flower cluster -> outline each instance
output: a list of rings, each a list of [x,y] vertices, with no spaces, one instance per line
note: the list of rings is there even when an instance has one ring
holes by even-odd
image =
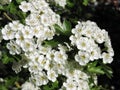
[[[22,86],[22,90],[38,90],[38,87],[35,87],[32,83],[28,82],[24,82],[26,83],[22,84],[21,88]]]
[[[114,54],[111,44],[111,42],[108,35],[108,31],[107,33],[104,29],[102,31],[96,24],[96,23],[89,21],[85,22],[78,22],[78,25],[73,29],[72,30],[73,35],[70,36],[71,43],[72,45],[77,47],[78,51],[78,52],[75,56],[75,60],[81,65],[86,65],[88,62],[101,59],[103,60],[103,63],[111,63],[113,60],[113,58],[112,58]]]
[[[60,43],[55,47],[53,47],[49,45],[45,45],[44,42],[47,41],[54,39],[55,34],[57,37],[58,33],[57,34],[55,30],[54,25],[56,24],[60,26],[62,26],[60,19],[60,16],[53,12],[48,3],[44,0],[29,0],[28,2],[24,1],[22,1],[20,6],[18,7],[24,12],[30,12],[30,13],[25,20],[25,24],[20,23],[18,20],[10,22],[1,30],[2,34],[2,38],[1,37],[0,40],[1,42],[1,39],[8,41],[6,46],[9,51],[10,55],[19,55],[22,57],[20,61],[16,62],[14,62],[12,68],[16,73],[20,72],[22,67],[28,69],[30,73],[30,76],[28,81],[27,81],[21,86],[22,90],[40,90],[40,87],[49,83],[49,81],[54,82],[58,79],[59,75],[62,75],[66,77],[66,79],[62,86],[60,90],[90,90],[90,83],[89,78],[90,78],[88,73],[85,73],[82,67],[95,60],[103,60],[103,63],[110,63],[112,62],[114,53],[111,44],[108,34],[105,30],[101,30],[96,24],[96,23],[90,21],[84,22],[78,22],[78,24],[72,30],[72,34],[69,38],[71,43],[67,42]],[[66,0],[54,0],[59,4],[65,6],[66,2]],[[75,54],[71,54],[71,56],[68,54],[73,52],[71,51],[75,51]],[[77,48],[77,50],[73,50],[75,49],[73,47]],[[96,83],[96,80],[94,80],[94,83]]]
[[[7,47],[12,55],[19,54],[23,52],[29,52],[33,51],[38,48],[40,48],[42,41],[47,40],[51,40],[53,37],[55,33],[55,31],[53,27],[54,24],[59,24],[59,15],[55,14],[50,8],[46,2],[44,0],[40,1],[36,0],[37,1],[31,1],[29,2],[23,1],[19,7],[24,12],[30,11],[31,13],[26,19],[25,25],[22,24],[18,21],[14,21],[5,26],[2,30],[3,39],[6,40],[10,40],[10,41],[7,45]]]
[[[54,0],[56,3],[57,4],[60,6],[65,7],[66,3],[67,4],[66,0]]]
[[[66,4],[67,4],[67,0],[46,0],[49,2],[55,2],[55,4],[60,6],[64,8],[65,8]]]

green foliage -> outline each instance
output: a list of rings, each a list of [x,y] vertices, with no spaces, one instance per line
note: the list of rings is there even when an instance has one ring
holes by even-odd
[[[2,60],[3,64],[7,64],[14,61],[15,59],[5,52],[2,54]]]
[[[75,5],[73,2],[74,1],[67,0],[67,6],[71,8]]]
[[[15,0],[10,3],[11,4],[5,5],[0,5],[0,11],[3,11],[3,15],[5,15],[7,19],[11,21],[14,20],[19,20],[23,23],[26,21],[24,21],[28,14],[23,12],[19,9],[19,4],[24,0]]]
[[[0,90],[7,90],[13,87],[19,88],[20,87],[16,87],[15,83],[18,82],[19,78],[20,77],[15,76],[11,76],[6,78],[5,77],[4,82],[3,81],[0,85]],[[17,90],[18,90],[18,89],[17,88]]]
[[[6,48],[5,46],[4,48],[4,52],[3,50],[1,60],[3,64],[8,64],[15,61],[19,61],[21,58],[21,56],[19,55],[10,55],[7,49]]]
[[[48,41],[44,41],[44,45],[47,46],[56,47],[59,43],[59,42],[54,40],[50,40]]]
[[[57,90],[58,88],[58,81],[54,81],[56,82],[50,82],[49,84],[42,87],[43,89],[41,90]]]
[[[98,74],[103,75],[105,75],[103,74],[107,75],[107,77],[111,78],[112,76],[112,69],[108,66],[104,64],[99,61],[95,61],[90,63],[87,65],[87,71],[91,73],[94,73],[100,75]]]
[[[16,0],[17,4],[19,4],[23,1],[26,1],[24,0]]]
[[[102,68],[101,66],[97,66],[98,61],[97,63],[97,61],[93,62],[88,64],[88,69],[87,70],[92,73],[100,74],[104,74],[105,73]]]
[[[61,35],[70,36],[71,34],[71,27],[72,29],[71,24],[69,21],[65,20],[64,21],[62,26],[60,26],[56,24],[55,23],[54,27],[57,33],[59,33]]]
[[[89,2],[89,0],[83,0],[83,5],[87,6]]]

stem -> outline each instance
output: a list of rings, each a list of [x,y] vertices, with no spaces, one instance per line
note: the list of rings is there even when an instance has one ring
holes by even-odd
[[[11,17],[8,16],[6,12],[3,13],[6,18],[11,21],[13,21]]]
[[[17,82],[15,82],[15,86],[16,84],[17,88],[20,88],[21,87],[19,83]]]

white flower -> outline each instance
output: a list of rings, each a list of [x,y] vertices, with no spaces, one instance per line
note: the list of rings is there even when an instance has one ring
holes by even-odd
[[[30,14],[25,20],[27,25],[31,26],[31,27],[35,26],[39,26],[41,24],[39,18],[40,20],[40,18],[39,14]]]
[[[28,12],[30,10],[31,4],[25,1],[22,1],[20,6],[18,7],[24,12]]]
[[[51,16],[50,16],[47,14],[43,14],[40,19],[41,19],[41,23],[45,26],[49,26],[51,23]]]
[[[5,81],[4,80],[3,78],[0,78],[0,83]]]
[[[14,39],[15,35],[15,32],[12,30],[11,29],[9,26],[10,25],[7,25],[2,29],[1,33],[2,31],[3,39],[5,40]]]
[[[13,22],[8,24],[11,29],[11,30],[16,31],[21,30],[22,29],[24,25],[23,25],[18,21],[11,21]]]
[[[66,7],[64,6],[68,3],[67,2],[66,0],[53,0],[57,3],[55,4],[58,4],[62,7]]]
[[[75,36],[71,35],[69,39],[71,40],[71,44],[74,45],[76,44],[77,38]]]
[[[68,57],[67,54],[63,53],[65,52],[56,51],[54,55],[54,60],[59,63],[63,63],[64,64]]]
[[[45,28],[44,33],[44,38],[48,40],[54,39],[53,38],[54,34],[55,35],[54,31],[51,30],[47,28]]]
[[[56,63],[55,66],[55,70],[56,70],[58,74],[63,74],[64,76],[65,70],[65,65],[60,63]]]
[[[54,72],[56,71],[50,70],[48,72],[47,70],[47,75],[48,79],[52,81],[53,82],[55,82],[58,75]]]
[[[93,37],[96,41],[96,42],[101,44],[102,43],[105,41],[104,30],[99,30],[99,29],[95,31],[93,35]]]
[[[48,3],[45,2],[45,0],[31,0],[30,3],[32,3],[32,4],[34,8],[35,11],[36,9],[37,13],[41,10],[42,12],[43,10],[43,9],[48,7]],[[31,10],[31,12],[36,12],[32,10]]]
[[[22,65],[18,62],[14,61],[16,62],[13,62],[12,68],[15,72],[16,74],[20,72],[21,70]]]
[[[81,38],[77,40],[76,43],[78,49],[83,50],[88,50],[90,47],[89,39],[85,37],[79,37]]]
[[[91,49],[91,47],[89,52],[90,54],[90,60],[93,61],[98,59],[101,58],[101,51],[99,47],[98,47]]]
[[[16,40],[16,43],[21,46],[25,39],[22,32],[20,31],[18,31],[15,36]]]
[[[34,81],[37,86],[46,85],[48,83],[48,79],[45,73],[43,72],[39,72],[39,74],[35,74],[35,75],[31,77],[33,78],[31,79],[36,80]]]
[[[47,60],[46,61],[46,65],[45,63],[44,69],[48,71],[51,70],[55,70],[55,64],[57,63]]]
[[[66,70],[65,75],[68,76],[66,77],[71,79],[74,78],[76,73],[75,74],[75,70]]]
[[[21,89],[24,90],[41,90],[37,88],[39,87],[35,87],[33,83],[29,82],[24,82],[26,83],[22,84]]]
[[[48,51],[46,55],[47,59],[52,60],[54,59],[54,56],[55,50],[52,50]]]
[[[47,58],[42,55],[41,54],[38,60],[39,67],[43,69],[49,70],[50,67],[49,66],[50,62]]]
[[[75,82],[73,80],[67,79],[67,82],[63,83],[63,85],[66,89],[67,90],[77,90],[77,86]]]
[[[7,43],[7,47],[9,50],[10,54],[15,55],[16,54],[20,54],[21,53],[21,49],[20,49],[19,45],[17,45],[15,41],[11,40],[10,43]]]
[[[108,53],[103,52],[105,53],[102,54],[103,62],[103,63],[108,64],[106,63],[111,63],[113,60],[112,56]]]
[[[21,45],[21,49],[22,47],[23,51],[27,52],[30,51],[34,51],[36,46],[33,40],[25,39],[23,43]]]
[[[85,52],[79,51],[77,55],[75,55],[75,60],[81,65],[86,65],[89,61],[89,53]]]
[[[87,27],[81,31],[81,34],[86,36],[87,37],[91,38],[94,32],[94,29],[90,29],[93,27]]]
[[[78,90],[90,90],[90,88],[88,82],[85,80],[78,80],[77,82],[78,86]]]
[[[39,53],[46,55],[51,49],[51,47],[40,46],[38,47],[39,49]]]
[[[42,36],[44,32],[44,28],[43,25],[40,25],[38,26],[30,28],[33,30],[31,30],[34,36],[38,38],[44,38]]]
[[[30,27],[28,26],[26,26],[21,30],[23,34],[24,39],[25,38],[31,38],[29,39],[33,38],[33,33]]]

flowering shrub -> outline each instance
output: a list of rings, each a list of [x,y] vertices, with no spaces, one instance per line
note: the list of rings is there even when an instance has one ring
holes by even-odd
[[[105,64],[111,63],[113,60],[114,53],[112,48],[110,39],[108,35],[108,32],[103,29],[100,29],[95,22],[89,21],[80,21],[74,26],[72,26],[71,22],[67,20],[63,20],[61,16],[53,11],[49,5],[50,0],[45,1],[46,0],[17,0],[15,1],[11,1],[5,3],[11,5],[15,8],[10,7],[10,14],[18,15],[17,19],[13,20],[5,13],[4,14],[11,21],[0,28],[1,35],[0,39],[1,45],[0,57],[3,64],[12,64],[12,70],[16,72],[17,77],[6,78],[2,80],[2,76],[0,82],[5,85],[5,87],[1,86],[3,90],[6,88],[11,88],[6,84],[8,81],[13,82],[12,88],[16,88],[15,90],[19,89],[26,90],[97,90],[101,89],[97,83],[97,76],[102,74],[106,74],[110,78],[112,73],[110,68]],[[54,0],[54,2],[64,8],[67,3],[67,0]],[[1,5],[1,10],[5,11],[9,9],[5,8],[6,6]],[[16,2],[19,6],[14,6]],[[25,72],[28,74],[24,77]],[[24,74],[21,77],[20,73]]]

